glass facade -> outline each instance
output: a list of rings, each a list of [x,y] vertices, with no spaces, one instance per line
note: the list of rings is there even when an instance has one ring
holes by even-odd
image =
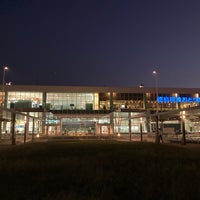
[[[46,103],[50,108],[52,110],[63,110],[67,109],[76,110],[85,110],[89,109],[93,110],[98,110],[99,106],[98,105],[98,94],[94,93],[47,93]]]
[[[46,109],[42,111],[31,111],[28,113],[30,117],[28,131],[46,134],[94,134],[100,132],[116,134],[117,132],[124,133],[138,133],[140,130],[140,119],[137,115],[149,113],[155,113],[157,106],[157,101],[155,91],[143,91],[138,92],[116,91],[108,91],[107,89],[104,93],[102,88],[100,92],[85,92],[75,91],[73,92],[59,91],[59,86],[53,91],[40,91],[40,87],[36,92],[33,91],[7,90],[5,96],[6,104],[5,104],[8,109],[13,108],[18,109],[23,108]],[[171,102],[158,103],[159,111],[166,111],[182,109],[198,106],[199,102],[187,102],[183,103]],[[194,97],[199,98],[199,93],[189,93],[185,92],[181,93],[177,93],[173,92],[160,92],[159,96],[190,97]],[[16,124],[17,133],[24,133],[25,129],[25,122],[24,111],[23,115],[17,115]],[[146,132],[153,130],[155,125],[151,120],[146,118],[143,124],[143,131]],[[5,110],[3,114],[5,120],[7,120],[6,124],[2,125],[2,133],[10,129],[10,113],[5,113]],[[148,127],[147,123],[151,123],[151,126]],[[101,112],[92,112],[94,111],[103,111]],[[64,111],[70,111],[65,113]],[[196,130],[198,128],[192,128]]]
[[[136,117],[142,113],[136,112],[130,112],[132,113],[126,112],[115,112],[114,115],[114,132],[117,133],[120,131],[120,133],[129,133],[131,131],[133,133],[139,133],[140,131],[140,121],[141,121],[140,117]],[[146,126],[143,126],[143,131],[146,132],[147,132]],[[129,123],[131,124],[131,129],[130,131]],[[129,117],[131,118],[129,122],[129,118]]]
[[[10,108],[15,104],[15,106],[22,107],[28,107],[26,106],[33,108],[40,108],[38,107],[42,106],[42,92],[24,92],[21,91],[17,92],[8,92],[7,96],[7,107]]]

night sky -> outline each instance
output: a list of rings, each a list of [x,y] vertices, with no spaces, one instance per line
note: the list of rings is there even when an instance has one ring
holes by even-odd
[[[55,85],[78,86],[108,86],[137,87],[142,83],[147,87],[155,87],[155,79],[152,74],[152,70],[156,69],[158,73],[158,81],[159,87],[182,87],[186,88],[190,87],[199,88],[200,84],[200,0],[186,0],[69,0],[0,0],[0,59],[1,71],[0,76],[2,76],[3,65],[7,65],[11,68],[6,73],[6,82],[10,81],[16,85],[22,84],[25,85]]]

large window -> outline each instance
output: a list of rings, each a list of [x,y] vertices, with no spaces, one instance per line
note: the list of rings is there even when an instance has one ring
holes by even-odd
[[[25,104],[29,103],[31,105],[29,106],[33,108],[37,108],[41,106],[42,106],[42,93],[40,92],[8,92],[8,106],[7,106],[9,109],[12,105],[13,104],[19,104],[19,102],[22,106],[24,102]]]
[[[98,109],[98,94],[90,93],[47,93],[47,99],[46,101],[48,105],[49,103],[50,109],[55,110],[76,109],[79,109],[84,110],[88,108],[93,109]]]
[[[144,108],[144,94],[140,93],[136,94],[132,93],[113,93],[113,99],[114,109],[136,109],[140,108],[140,109]]]

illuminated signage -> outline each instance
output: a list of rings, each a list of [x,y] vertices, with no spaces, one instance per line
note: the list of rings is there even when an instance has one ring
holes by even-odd
[[[157,102],[160,103],[193,103],[197,102],[195,103],[200,103],[200,97],[196,98],[197,97],[182,97],[166,96],[160,96],[157,98]]]
[[[50,120],[46,120],[46,124],[58,124],[60,121],[57,119],[48,119]]]

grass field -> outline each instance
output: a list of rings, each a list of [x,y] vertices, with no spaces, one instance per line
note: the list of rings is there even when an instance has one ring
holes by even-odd
[[[150,143],[99,141],[100,142],[91,141],[89,142],[84,141],[80,142],[72,142],[40,143],[21,145],[0,149],[0,199],[5,200],[11,199],[14,200],[20,200],[25,199],[30,200],[35,199],[47,200],[51,199],[55,200],[70,199],[92,200],[99,199],[110,200],[121,199],[125,200],[130,199],[150,199],[154,200],[163,199],[169,200],[190,199],[200,199],[200,151],[194,151],[177,147]]]

